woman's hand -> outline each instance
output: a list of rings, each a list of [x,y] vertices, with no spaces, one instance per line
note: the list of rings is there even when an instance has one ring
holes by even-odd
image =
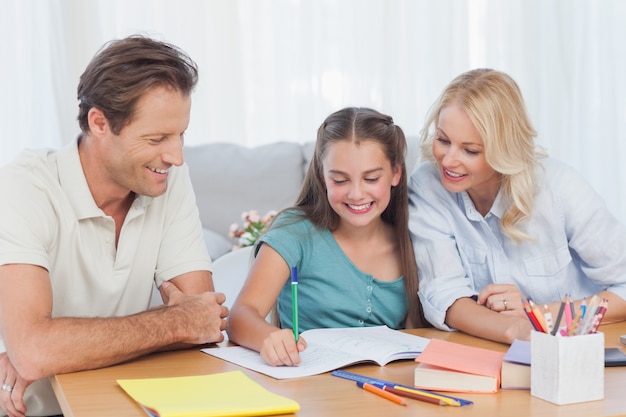
[[[269,365],[276,366],[297,366],[300,362],[299,352],[305,351],[307,344],[301,336],[296,344],[293,332],[289,329],[282,329],[271,333],[265,338],[260,352],[261,356]]]
[[[511,344],[516,339],[529,340],[532,327],[524,312],[517,314],[517,310],[495,311],[467,297],[463,297],[456,300],[448,309],[446,315],[446,324],[455,329],[479,337],[503,343]]]
[[[477,302],[496,312],[515,316],[526,317],[522,304],[522,300],[524,297],[517,287],[511,284],[488,284],[478,295]]]

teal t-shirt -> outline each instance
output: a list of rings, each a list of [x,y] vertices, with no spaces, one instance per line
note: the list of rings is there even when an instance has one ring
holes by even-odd
[[[259,240],[277,251],[287,263],[290,268],[294,266],[298,267],[298,318],[300,331],[317,328],[356,327],[385,325],[394,329],[403,328],[408,309],[403,276],[391,282],[380,281],[371,275],[361,272],[345,255],[329,230],[318,230],[309,220],[296,218],[292,212],[285,212],[276,220],[272,228]],[[292,328],[291,281],[287,280],[278,297],[277,306],[282,328]]]

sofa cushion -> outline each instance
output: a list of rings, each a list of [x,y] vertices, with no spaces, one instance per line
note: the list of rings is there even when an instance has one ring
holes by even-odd
[[[231,251],[233,247],[233,242],[229,239],[220,234],[209,229],[203,228],[203,235],[204,241],[210,256],[212,260],[216,259],[227,253]]]
[[[302,144],[289,142],[277,142],[256,147],[246,147],[229,143],[214,143],[184,148],[184,154],[194,189],[203,227],[211,230],[227,238],[231,223],[241,223],[241,215],[244,211],[257,210],[261,216],[270,210],[280,210],[293,204],[299,192],[303,180],[305,160]]]

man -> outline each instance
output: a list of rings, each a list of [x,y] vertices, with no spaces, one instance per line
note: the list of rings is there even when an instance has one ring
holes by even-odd
[[[0,353],[0,405],[9,416],[41,416],[61,413],[46,376],[107,366],[159,350],[222,341],[228,312],[223,294],[213,292],[210,259],[203,242],[198,211],[182,152],[184,134],[190,118],[191,93],[197,81],[197,65],[176,47],[144,37],[134,36],[110,43],[95,56],[82,75],[78,88],[80,136],[70,145],[58,151],[25,152],[17,161],[0,169],[0,194],[5,200],[0,209]],[[148,311],[153,279],[159,287],[165,305]]]

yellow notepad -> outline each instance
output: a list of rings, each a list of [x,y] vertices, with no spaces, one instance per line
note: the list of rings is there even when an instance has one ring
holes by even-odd
[[[240,371],[229,372],[207,375],[183,377],[117,380],[118,384],[151,415],[162,417],[256,416],[292,413],[299,410],[299,404],[294,400],[272,393]]]

